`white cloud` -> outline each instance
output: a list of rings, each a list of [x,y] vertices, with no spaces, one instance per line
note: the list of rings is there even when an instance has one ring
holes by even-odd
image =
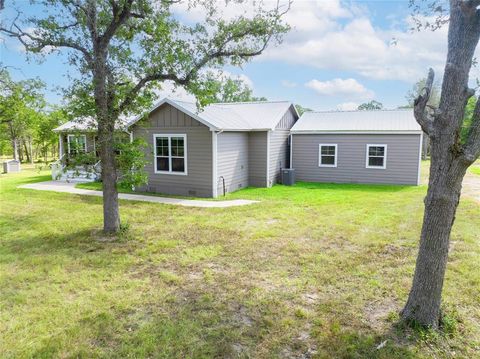
[[[180,100],[194,102],[196,101],[195,97],[191,94],[185,90],[183,86],[177,86],[171,81],[166,81],[162,83],[162,88],[155,92],[159,100],[166,97],[174,98]],[[239,79],[243,81],[246,85],[253,89],[254,85],[252,80],[247,76],[243,74],[236,75],[224,70],[211,69],[209,70],[205,70],[205,72],[209,71],[214,74],[220,79],[225,79],[229,78],[234,79]]]
[[[298,86],[299,85],[295,82],[294,82],[287,80],[282,80],[281,83],[282,86],[285,87],[290,88],[294,88]]]
[[[427,75],[427,67],[433,67],[437,73],[443,69],[446,57],[447,25],[434,32],[430,31],[410,32],[411,18],[404,18],[401,22],[401,29],[394,27],[384,29],[374,26],[368,13],[348,2],[348,6],[338,0],[319,2],[293,2],[291,11],[286,15],[286,20],[292,25],[292,29],[280,46],[267,49],[266,55],[260,57],[255,61],[278,60],[292,64],[305,65],[325,70],[350,71],[369,79],[384,80],[400,80],[411,83]],[[326,4],[333,9],[327,12],[322,6]],[[400,25],[392,22],[392,26]]]
[[[374,93],[361,84],[356,80],[352,78],[344,79],[337,78],[327,81],[321,81],[314,79],[306,83],[305,86],[317,92],[318,94],[326,96],[340,96],[350,98],[355,98],[364,100],[366,99],[370,99],[374,97]]]
[[[346,102],[344,103],[338,104],[336,108],[339,111],[350,111],[357,110],[359,105],[359,103],[351,102]]]

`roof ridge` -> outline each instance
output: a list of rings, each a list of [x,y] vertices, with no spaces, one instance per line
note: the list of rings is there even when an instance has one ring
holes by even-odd
[[[217,102],[209,104],[211,105],[227,105],[246,104],[260,104],[279,103],[291,103],[291,101],[285,100],[280,100],[278,101],[255,101],[227,102]]]
[[[357,112],[361,113],[372,112],[384,112],[405,111],[413,111],[413,108],[405,108],[401,109],[389,109],[369,110],[334,110],[314,111],[305,111],[304,114],[313,113],[344,113]]]

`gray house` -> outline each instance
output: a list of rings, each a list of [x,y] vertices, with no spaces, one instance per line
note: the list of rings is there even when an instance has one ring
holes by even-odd
[[[156,104],[146,115],[123,121],[116,134],[124,140],[142,138],[148,144],[145,154],[147,161],[148,183],[137,190],[187,196],[214,197],[249,186],[269,187],[280,181],[281,168],[294,168],[298,181],[321,182],[387,184],[403,184],[414,185],[419,184],[422,132],[415,120],[411,110],[377,111],[306,112],[300,118],[291,102],[218,103],[209,105],[199,111],[194,103],[165,98]],[[87,121],[75,121],[63,125],[55,130],[60,135],[60,153],[68,159],[77,154],[96,151],[96,125]],[[60,161],[52,169],[52,177],[70,180],[68,173],[61,178],[62,166]],[[98,160],[94,167],[97,176],[83,176],[82,180],[98,178],[101,164]],[[79,175],[74,171],[71,176]]]
[[[149,175],[148,184],[138,190],[180,195],[214,197],[249,186],[269,187],[278,182],[281,168],[288,167],[290,158],[289,140],[290,130],[299,117],[292,103],[282,102],[215,103],[207,106],[199,113],[196,104],[166,98],[155,105],[145,120],[138,116],[127,124],[134,138],[142,138],[149,144],[146,156],[150,163],[146,168]]]
[[[292,128],[291,165],[295,170],[297,181],[319,182],[385,184],[397,184],[418,185],[420,180],[420,167],[422,136],[422,132],[414,117],[412,110],[387,110],[381,111],[305,112]]]

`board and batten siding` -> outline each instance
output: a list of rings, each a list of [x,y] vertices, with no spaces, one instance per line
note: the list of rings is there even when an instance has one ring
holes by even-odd
[[[317,182],[348,183],[383,184],[397,184],[416,185],[418,179],[420,148],[420,134],[294,134],[292,142],[292,166],[295,170],[295,176],[298,181]],[[386,169],[366,168],[366,156],[367,144],[387,144]],[[319,144],[337,144],[337,167],[319,167]]]
[[[268,141],[268,131],[260,131],[258,132],[248,132],[248,145],[249,151],[248,164],[249,182],[249,186],[260,187],[267,187],[267,163],[268,153],[267,149]]]
[[[223,185],[222,176],[225,181],[225,189],[226,193],[235,191],[247,187],[249,183],[249,135],[247,132],[222,132],[217,135],[217,193],[219,196],[223,195]]]
[[[270,137],[269,141],[270,145],[269,156],[269,186],[279,182],[280,183],[281,169],[289,166],[290,154],[289,145],[288,145],[291,127],[294,125],[297,118],[292,108],[290,108],[283,116],[279,123],[277,125],[274,131],[270,132]]]
[[[148,181],[147,185],[139,188],[140,191],[145,191],[177,195],[208,197],[213,196],[212,179],[212,134],[209,128],[191,117],[168,104],[164,104],[149,115],[148,119],[137,124],[132,129],[134,138],[143,138],[148,144],[145,154],[148,163],[145,168],[148,174]],[[186,160],[187,175],[154,173],[154,147],[153,134],[185,134],[187,143]]]

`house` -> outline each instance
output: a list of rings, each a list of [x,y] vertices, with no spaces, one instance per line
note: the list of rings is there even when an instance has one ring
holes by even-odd
[[[124,120],[118,128],[117,136],[129,139],[143,138],[148,145],[144,152],[148,163],[145,169],[148,174],[147,184],[136,189],[140,191],[199,197],[215,197],[250,186],[259,187],[268,187],[280,182],[281,168],[294,168],[298,181],[321,182],[419,185],[422,132],[414,118],[412,110],[324,112],[306,112],[300,118],[292,103],[285,101],[271,102],[215,103],[198,110],[195,103],[164,98],[156,104],[146,115]],[[60,136],[60,152],[66,159],[79,153],[97,152],[96,125],[90,121],[77,121],[65,124],[56,129]],[[82,180],[99,178],[100,163],[93,166],[97,176],[83,175]],[[58,167],[52,166],[52,176],[61,173]]]
[[[218,103],[206,106],[202,111],[198,111],[195,103],[174,100],[166,98],[155,105],[146,119],[138,117],[129,122],[128,126],[134,138],[143,138],[149,145],[145,155],[150,163],[146,168],[148,175],[148,184],[139,190],[179,195],[206,197],[214,197],[249,186],[269,187],[278,182],[281,168],[289,167],[290,153],[288,145],[291,128],[299,117],[292,103],[284,101],[276,102]]]
[[[249,186],[269,187],[279,181],[281,168],[289,167],[290,155],[289,142],[290,130],[299,117],[292,103],[285,101],[272,102],[220,103],[211,104],[199,111],[195,103],[165,98],[159,102],[148,112],[148,116],[139,116],[123,123],[123,133],[130,133],[132,138],[143,138],[148,145],[145,154],[148,164],[145,169],[148,174],[148,183],[137,190],[142,191],[179,195],[205,197],[214,197]],[[95,124],[84,125],[82,121],[67,123],[54,130],[60,134],[60,153],[67,157],[96,150]]]
[[[295,169],[296,179],[300,181],[346,183],[385,184],[395,184],[418,185],[420,181],[420,166],[422,138],[422,132],[414,117],[412,110],[381,110],[377,111],[305,112],[291,129],[291,166]]]

